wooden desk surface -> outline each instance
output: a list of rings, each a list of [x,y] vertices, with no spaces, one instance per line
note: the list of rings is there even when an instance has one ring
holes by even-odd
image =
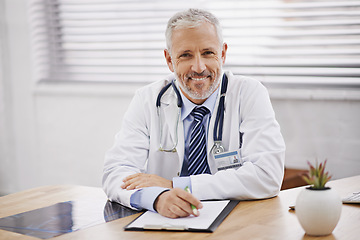
[[[124,231],[123,227],[139,215],[137,214],[81,230],[56,237],[57,240],[70,239],[124,239],[139,240],[144,239],[148,240],[153,239],[159,240],[178,239],[182,240],[187,239],[197,240],[204,239],[214,240],[219,239],[252,239],[311,239],[315,237],[306,236],[300,225],[294,212],[288,210],[290,205],[294,204],[301,188],[288,189],[280,192],[279,196],[272,199],[240,202],[214,233],[165,232],[132,232]],[[0,218],[27,211],[48,206],[60,202],[87,198],[97,198],[106,201],[106,197],[102,189],[98,188],[80,186],[64,185],[58,186],[45,186],[1,197],[0,200]],[[315,239],[359,239],[360,233],[360,204],[344,204],[339,222],[332,235],[324,237],[318,237]],[[332,181],[327,185],[333,188],[343,197],[355,191],[360,191],[360,176],[357,176],[348,178]],[[0,239],[39,239],[20,234],[2,230],[0,228]]]

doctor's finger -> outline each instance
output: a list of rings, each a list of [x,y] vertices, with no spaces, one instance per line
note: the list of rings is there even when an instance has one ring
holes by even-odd
[[[173,216],[177,217],[175,218],[182,217],[186,217],[192,214],[191,209],[190,210],[186,210],[181,207],[177,205],[171,205],[169,208],[169,209]]]
[[[184,199],[178,198],[176,202],[175,200],[174,203],[172,207],[171,206],[171,211],[180,217],[185,217],[191,215],[195,215],[192,208],[190,203]]]
[[[187,203],[182,199],[177,196],[176,191],[171,190],[165,192],[160,195],[156,201],[156,210],[162,215],[171,218],[185,217],[190,215],[192,213],[191,209]]]
[[[203,206],[200,200],[196,198],[193,194],[189,193],[188,192],[181,189],[180,190],[179,188],[177,193],[179,197],[180,198],[188,204],[193,205],[198,209],[201,209]]]
[[[140,188],[145,187],[156,186],[155,181],[150,179],[152,179],[152,176],[148,174],[140,174],[131,178],[125,179],[124,180],[123,188],[130,189]]]
[[[123,188],[130,189],[134,189],[139,186],[140,183],[141,185],[141,179],[135,178],[131,178],[133,179],[125,180],[124,178],[123,183],[121,186]]]
[[[123,180],[124,182],[127,181],[141,177],[141,176],[146,174],[143,173],[137,173],[130,175],[124,178]]]
[[[122,188],[126,188],[128,190],[137,189],[143,187],[144,187],[141,182],[142,181],[126,181],[128,182],[124,182],[124,185],[123,183]]]
[[[178,209],[174,207],[171,208],[171,211],[181,217],[192,215],[196,216],[200,215],[197,212],[193,210],[191,205],[194,205],[197,209],[201,209],[202,205],[200,201],[191,194],[179,188],[175,188],[171,192],[174,194],[169,196],[168,203],[173,203],[171,204],[178,207]]]

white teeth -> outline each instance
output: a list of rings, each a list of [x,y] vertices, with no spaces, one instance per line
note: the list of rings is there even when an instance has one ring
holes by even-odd
[[[205,80],[207,77],[203,77],[205,78],[192,78],[192,80],[199,81]]]

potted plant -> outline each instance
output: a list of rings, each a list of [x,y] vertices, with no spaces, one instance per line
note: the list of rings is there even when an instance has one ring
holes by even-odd
[[[340,196],[334,190],[324,185],[331,179],[331,177],[328,172],[325,172],[326,163],[326,159],[323,163],[318,164],[317,161],[314,167],[309,161],[308,164],[310,168],[308,174],[303,176],[303,178],[310,186],[302,190],[299,194],[296,200],[296,215],[302,227],[308,235],[319,236],[328,235],[332,233],[338,222],[341,214],[342,202]]]

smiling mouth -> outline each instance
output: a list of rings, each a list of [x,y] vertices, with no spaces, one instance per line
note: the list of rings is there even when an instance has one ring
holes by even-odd
[[[209,77],[207,76],[200,78],[193,77],[189,77],[189,79],[196,81],[202,81],[207,79]]]

